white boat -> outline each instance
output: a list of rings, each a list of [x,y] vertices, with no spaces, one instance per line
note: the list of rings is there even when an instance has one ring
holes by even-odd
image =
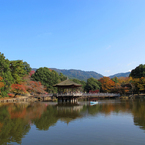
[[[98,101],[94,102],[96,101],[90,101],[90,105],[94,105],[98,104]]]

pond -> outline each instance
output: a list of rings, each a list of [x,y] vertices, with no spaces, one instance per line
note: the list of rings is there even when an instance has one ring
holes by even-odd
[[[39,145],[41,144],[46,145],[75,145],[114,145],[143,145],[145,142],[145,100],[141,99],[135,100],[120,100],[99,100],[97,105],[92,106],[87,102],[79,102],[79,104],[61,104],[46,102],[30,103],[0,104],[0,145],[10,144],[17,145],[19,144],[24,145],[32,145],[30,144]]]

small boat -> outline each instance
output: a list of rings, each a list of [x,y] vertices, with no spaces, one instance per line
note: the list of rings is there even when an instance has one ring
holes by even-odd
[[[98,101],[94,102],[96,101],[90,101],[90,105],[94,105],[98,104]]]

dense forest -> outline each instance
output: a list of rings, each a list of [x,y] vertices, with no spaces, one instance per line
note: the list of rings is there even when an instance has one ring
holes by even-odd
[[[11,61],[5,58],[4,54],[0,53],[0,97],[16,97],[17,95],[28,94],[36,94],[57,93],[57,89],[52,86],[58,83],[67,79],[67,77],[61,72],[56,72],[56,71],[46,67],[42,67],[37,69],[34,71],[27,62],[23,62],[22,60],[15,60]],[[103,76],[98,79],[94,78],[93,75],[85,81],[84,80],[80,80],[76,78],[69,78],[74,82],[82,85],[81,91],[84,92],[90,92],[92,93],[98,91],[96,92],[121,93],[119,94],[144,93],[145,91],[145,65],[141,64],[131,71],[129,77],[112,77],[114,78],[107,77],[103,77]],[[81,71],[79,75],[81,76]]]

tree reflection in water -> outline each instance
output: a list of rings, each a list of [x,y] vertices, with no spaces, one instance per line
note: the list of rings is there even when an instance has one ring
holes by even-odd
[[[54,126],[58,119],[56,116],[57,110],[55,106],[49,106],[46,108],[46,112],[45,110],[42,115],[38,118],[34,118],[32,121],[32,123],[34,123],[39,130],[48,130],[50,126]]]
[[[0,107],[0,125],[1,123],[0,130],[0,143],[3,144],[12,142],[16,142],[20,144],[21,143],[21,139],[25,136],[24,135],[29,132],[30,128],[30,124],[25,120],[21,118],[14,118],[12,119],[10,114],[8,110],[9,106],[3,106],[5,107]]]
[[[55,126],[58,120],[68,123],[79,118],[82,118],[88,116],[88,115],[93,117],[102,114],[106,116],[110,115],[113,113],[117,113],[115,114],[122,113],[131,113],[134,117],[134,124],[145,130],[145,100],[135,100],[137,101],[128,100],[124,101],[114,102],[99,103],[99,104],[92,106],[86,105],[82,106],[77,104],[69,105],[71,104],[65,104],[51,105],[43,103],[23,104],[9,104],[0,106],[0,143],[2,144],[6,144],[12,142],[16,142],[21,145],[21,141],[31,128],[31,125],[35,125],[39,130],[48,130],[50,126]]]
[[[136,100],[138,101],[134,102],[133,110],[132,111],[134,118],[134,124],[138,126],[142,129],[145,130],[145,100]]]

